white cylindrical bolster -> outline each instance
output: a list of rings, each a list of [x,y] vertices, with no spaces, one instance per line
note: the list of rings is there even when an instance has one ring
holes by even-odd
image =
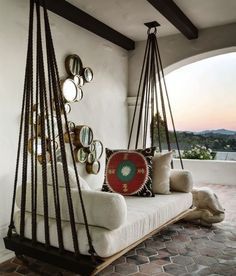
[[[88,223],[90,225],[102,227],[112,230],[117,228],[121,226],[126,220],[127,216],[127,208],[126,203],[123,196],[119,194],[111,193],[107,193],[99,191],[87,190],[82,190],[82,195],[87,217]],[[78,189],[71,189],[71,194],[73,205],[74,215],[76,223],[84,223],[83,215],[79,197]],[[61,220],[69,221],[69,215],[67,197],[65,188],[60,187],[59,189],[61,216]],[[50,218],[56,218],[55,211],[53,188],[52,186],[47,186],[48,192],[48,209]],[[44,215],[43,193],[42,184],[38,184],[37,195],[37,209],[36,213],[39,215]],[[31,212],[31,186],[29,183],[27,186],[26,201],[26,211]],[[20,185],[17,190],[16,203],[20,209],[21,203],[21,191],[22,189]]]

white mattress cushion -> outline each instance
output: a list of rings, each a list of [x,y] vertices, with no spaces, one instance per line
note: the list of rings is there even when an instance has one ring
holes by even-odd
[[[127,219],[125,223],[115,230],[108,230],[104,228],[91,226],[89,227],[94,247],[97,254],[102,257],[108,257],[120,251],[143,237],[155,229],[191,207],[192,203],[192,193],[180,193],[176,192],[169,195],[156,195],[152,198],[130,197],[125,198],[128,210]],[[82,254],[88,254],[88,244],[84,225],[77,224],[77,228],[78,238],[80,242],[79,247]],[[63,232],[65,248],[70,251],[73,251],[73,247],[70,226],[69,222],[63,222]],[[54,219],[50,219],[50,224],[51,244],[57,247],[58,245],[56,231],[56,224]],[[44,224],[42,216],[38,216],[38,222],[37,226],[38,232],[38,241],[44,242]],[[25,235],[26,237],[31,238],[31,213],[26,213],[25,226],[26,224]],[[15,216],[15,224],[18,233],[19,231],[19,227],[20,213],[18,212]]]
[[[82,190],[82,195],[87,217],[88,224],[103,227],[112,230],[117,228],[125,222],[127,217],[127,208],[125,200],[123,196],[119,194],[111,193],[105,193],[100,191],[86,190]],[[79,197],[78,189],[71,189],[71,194],[73,206],[75,222],[78,223],[84,223],[83,215]],[[61,219],[66,221],[70,221],[70,217],[69,215],[67,197],[65,188],[59,188],[60,203],[61,215]],[[55,211],[54,198],[53,187],[48,185],[47,187],[48,191],[48,210],[50,219],[56,217]],[[37,215],[44,215],[43,192],[42,185],[38,183],[37,190]],[[26,190],[26,211],[31,212],[31,185],[29,183]],[[21,186],[19,186],[17,190],[16,199],[16,204],[20,209],[21,203]]]

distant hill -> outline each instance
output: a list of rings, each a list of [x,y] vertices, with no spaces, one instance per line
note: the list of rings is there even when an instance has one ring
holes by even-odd
[[[206,130],[198,132],[194,132],[194,134],[201,135],[203,135],[208,136],[213,134],[214,135],[218,134],[219,135],[236,135],[236,131],[229,130],[223,129],[219,129],[215,130]]]

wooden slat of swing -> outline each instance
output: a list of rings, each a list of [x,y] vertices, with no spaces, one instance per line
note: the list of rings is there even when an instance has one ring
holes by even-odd
[[[51,247],[47,250],[43,244],[39,243],[35,246],[32,245],[32,241],[28,239],[22,240],[17,236],[10,238],[6,237],[4,240],[6,248],[15,252],[17,256],[23,255],[39,259],[40,260],[54,265],[80,274],[81,275],[96,275],[108,266],[117,259],[129,251],[167,226],[176,222],[185,217],[188,213],[193,211],[196,208],[190,208],[162,225],[129,246],[117,253],[110,257],[106,258],[96,258],[97,263],[93,263],[90,256],[80,255],[77,260],[72,252],[66,251],[62,254],[59,253],[58,248]]]

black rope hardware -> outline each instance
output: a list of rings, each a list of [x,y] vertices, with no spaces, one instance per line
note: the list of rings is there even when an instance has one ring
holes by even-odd
[[[69,127],[61,90],[58,70],[46,5],[44,0],[30,0],[28,42],[28,46],[26,62],[25,77],[18,144],[12,205],[10,223],[8,233],[9,240],[14,236],[19,236],[21,240],[25,240],[25,224],[26,210],[27,186],[30,185],[31,200],[32,246],[37,249],[37,206],[39,183],[38,184],[39,173],[38,168],[41,166],[42,191],[43,197],[45,249],[50,251],[50,233],[48,191],[48,174],[51,174],[53,195],[53,200],[55,208],[57,235],[60,255],[65,251],[63,237],[60,200],[59,191],[56,149],[57,151],[55,128],[58,129],[59,142],[67,200],[74,251],[74,257],[80,258],[79,244],[72,200],[68,168],[68,154],[66,151],[63,135],[63,126],[69,133]],[[94,255],[95,251],[92,244],[84,203],[80,186],[79,179],[73,152],[72,143],[69,135],[69,154],[71,158],[77,182],[78,194],[78,199],[81,204],[82,213],[89,246],[89,254],[91,255],[92,261],[96,262]],[[16,230],[14,220],[16,193],[17,187],[20,182],[21,187],[20,231],[16,235]],[[36,57],[34,57],[34,38],[36,46],[35,49]],[[50,172],[47,165],[48,161],[51,164]],[[41,151],[39,154],[38,149],[39,143],[41,146]],[[34,28],[37,34],[34,37]],[[46,58],[46,62],[44,62],[44,54]],[[36,22],[33,21],[36,15]],[[35,67],[36,72],[32,72]],[[42,36],[45,31],[45,37]],[[22,167],[20,165],[22,159]],[[30,148],[31,156],[29,153]]]
[[[167,145],[167,148],[170,152],[171,148],[170,133],[168,125],[167,114],[169,112],[176,145],[180,161],[181,167],[183,170],[183,163],[180,150],[172,111],[166,83],[165,79],[163,66],[157,40],[157,27],[161,25],[155,21],[144,24],[148,27],[147,34],[148,35],[146,44],[145,51],[138,88],[137,96],[131,126],[128,144],[128,150],[132,147],[136,149],[139,147],[145,148],[149,146],[148,139],[150,137],[151,146],[154,146],[154,130],[157,129],[157,139],[159,151],[162,152],[163,148],[163,142],[161,138],[161,126],[164,131],[165,140]],[[171,165],[173,169],[173,161]],[[155,115],[158,118],[155,120]]]

